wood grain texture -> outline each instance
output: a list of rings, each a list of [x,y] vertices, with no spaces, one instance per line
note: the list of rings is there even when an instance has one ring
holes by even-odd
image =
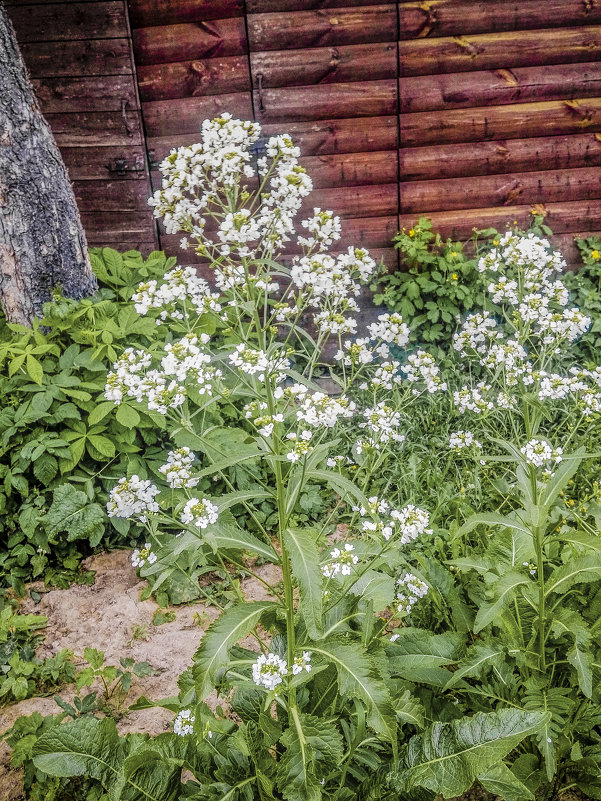
[[[465,73],[450,73],[405,78],[399,81],[400,105],[401,114],[412,112],[486,106],[537,101],[591,97],[601,97],[601,65],[598,61],[580,64],[551,65],[536,67],[522,67]]]
[[[504,138],[510,139],[544,135],[548,136],[589,131],[601,131],[601,98],[585,98],[571,101],[558,101],[469,109],[453,109],[440,112],[419,112],[402,115],[400,135],[402,147],[419,146],[427,144],[438,145],[444,143],[479,142]]]
[[[432,220],[434,230],[440,232],[442,236],[459,239],[470,238],[474,228],[483,229],[493,227],[503,231],[508,226],[517,225],[523,229],[528,227],[532,220],[532,207],[528,205],[518,205],[501,208],[495,208],[432,212],[425,209],[421,212]],[[545,221],[556,235],[574,231],[601,231],[601,204],[596,200],[584,200],[580,201],[545,204],[546,215]],[[410,228],[414,225],[420,215],[414,213],[399,216],[400,227]]]
[[[254,102],[258,120],[264,122],[309,121],[336,118],[385,116],[397,114],[397,80],[392,80],[366,82],[327,84],[308,87],[289,87],[278,89],[265,89],[261,92],[254,91]]]
[[[119,0],[108,2],[68,3],[52,3],[33,6],[14,6],[10,8],[9,15],[16,31],[19,42],[45,42],[57,40],[88,40],[127,37],[128,33],[124,4]]]
[[[508,31],[601,24],[601,0],[543,0],[447,0],[434,0],[426,3],[421,0],[399,1],[399,17],[400,37],[404,39],[500,32]]]
[[[122,76],[99,76],[80,78],[54,78],[34,79],[32,82],[43,113],[52,113],[90,111],[120,111],[124,100],[130,109],[135,107],[137,100],[133,75]]]
[[[601,198],[601,166],[570,169],[560,169],[496,175],[454,178],[400,183],[401,213],[410,213],[425,209],[433,211],[481,208]]]
[[[107,145],[137,145],[142,144],[142,136],[139,113],[135,109],[126,111],[125,118],[131,134],[127,131],[124,120],[120,112],[87,112],[46,114],[46,118],[60,147],[67,146],[97,147]]]
[[[137,28],[188,22],[200,22],[237,16],[242,16],[244,12],[244,0],[128,0],[129,14],[132,27]]]
[[[239,55],[247,52],[247,46],[244,20],[240,18],[213,20],[133,29],[133,42],[137,65],[157,64],[180,61],[188,61],[209,58]]]
[[[199,132],[203,119],[212,118],[226,111],[241,119],[253,119],[253,113],[250,95],[246,93],[237,93],[183,98],[179,99],[142,102],[142,109],[147,137],[160,137]],[[195,136],[199,140],[199,133]]]
[[[372,152],[302,157],[299,162],[305,167],[312,180],[314,188],[338,187],[377,184],[396,184],[398,173],[397,160],[393,151],[376,151]]]
[[[150,212],[149,217],[152,218],[152,213],[148,205],[148,199],[150,192],[144,183],[133,181],[122,181],[118,180],[102,180],[96,181],[90,180],[73,182],[73,189],[78,207],[82,213],[95,211],[102,212],[108,212],[117,211],[122,212],[145,211]]]
[[[81,217],[89,242],[99,244],[140,241],[151,242],[155,236],[155,226],[152,216],[145,211],[124,212],[95,211],[82,213]]]
[[[276,50],[252,53],[250,57],[252,72],[256,88],[260,75],[262,86],[268,88],[344,82],[369,81],[396,78],[397,70],[397,48],[395,43],[383,42],[366,44],[310,48],[299,50]]]
[[[60,41],[29,43],[20,43],[20,48],[32,78],[50,78],[54,77],[130,75],[132,71],[129,44],[126,38],[78,41]]]
[[[331,210],[342,218],[373,217],[383,217],[392,215],[397,213],[398,205],[398,189],[396,185],[391,183],[372,186],[349,186],[317,189],[313,191],[303,204],[301,213],[305,215],[311,214],[314,207]]]
[[[114,173],[109,170],[109,166],[113,165],[117,159],[124,159],[130,167],[144,165],[145,157],[145,149],[142,145],[134,146],[118,146],[90,147],[61,147],[61,155],[67,167],[71,181],[98,180],[108,181]],[[137,171],[131,170],[116,178],[119,182],[126,181],[147,182],[147,174],[145,170]]]
[[[402,180],[419,180],[505,173],[547,169],[561,169],[591,166],[599,166],[601,162],[601,134],[587,133],[519,139],[500,139],[495,141],[460,144],[436,145],[403,149],[399,151],[399,173]]]
[[[247,19],[249,44],[251,52],[271,50],[293,49],[379,42],[395,41],[397,29],[397,14],[394,2],[372,6],[302,11],[249,14]]]
[[[176,99],[178,98],[250,91],[250,78],[247,56],[232,56],[153,65],[138,66],[137,74],[140,97],[144,101]]]
[[[399,45],[399,74],[403,77],[419,75],[490,69],[516,68],[522,66],[537,66],[551,64],[564,64],[595,61],[601,59],[601,25],[584,27],[528,31],[514,31],[503,33],[401,41]]]
[[[374,5],[383,5],[382,0],[246,0],[246,9],[248,14],[271,12],[290,12],[312,10],[337,9]],[[389,3],[391,6],[395,3]]]

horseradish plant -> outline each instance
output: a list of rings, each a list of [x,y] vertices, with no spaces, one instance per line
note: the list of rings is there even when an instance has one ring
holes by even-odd
[[[177,714],[173,733],[147,741],[118,738],[111,721],[76,720],[41,737],[34,751],[37,769],[64,776],[85,773],[97,779],[113,797],[167,799],[355,799],[362,785],[369,790],[376,770],[393,771],[398,783],[453,795],[465,791],[545,719],[544,713],[510,709],[461,722],[440,724],[411,739],[407,755],[399,754],[400,737],[424,727],[424,710],[401,675],[413,642],[427,650],[431,634],[399,625],[429,588],[420,570],[411,560],[411,542],[430,536],[428,512],[413,505],[398,509],[368,492],[369,467],[382,463],[382,454],[396,454],[403,438],[399,412],[421,394],[445,389],[429,354],[414,354],[404,369],[389,359],[389,344],[404,346],[410,333],[398,315],[382,315],[362,338],[354,339],[359,286],[373,275],[375,263],[364,250],[351,247],[335,256],[328,249],[340,236],[340,221],[320,208],[295,231],[293,222],[312,186],[289,136],[272,137],[254,166],[252,147],[260,135],[259,125],[223,117],[203,123],[200,144],[175,151],[162,163],[163,187],[151,200],[169,233],[185,232],[182,244],[210,261],[213,286],[188,267],[171,270],[162,281],[149,281],[133,297],[138,313],[153,317],[164,333],[164,344],[153,351],[127,349],[108,378],[105,397],[118,405],[126,400],[162,417],[174,445],[153,476],[124,475],[110,495],[108,515],[136,520],[145,530],[145,546],[134,553],[134,564],[159,587],[176,572],[191,581],[205,563],[220,566],[238,601],[224,610],[203,635],[191,671],[180,678],[181,697],[164,703]],[[321,528],[297,526],[299,498],[309,481],[329,488],[330,512]],[[337,445],[346,426],[357,420],[361,429],[362,485],[343,476]],[[242,566],[264,587],[264,599],[247,601],[226,565]],[[231,711],[213,714],[203,702],[216,688]],[[324,344],[332,337],[339,342],[334,369],[322,364]],[[348,530],[334,530],[333,522],[345,505],[356,513]],[[256,509],[267,498],[276,508],[273,524],[266,527]],[[242,410],[245,429],[223,425],[232,406]],[[316,381],[327,370],[340,391],[327,395]],[[261,559],[281,567],[275,582],[256,564]],[[241,509],[255,525],[254,534],[236,524]],[[297,254],[286,267],[279,256],[288,242]],[[229,490],[217,496],[209,491],[216,476]],[[194,778],[180,784],[184,767]],[[389,619],[376,613],[392,609]]]

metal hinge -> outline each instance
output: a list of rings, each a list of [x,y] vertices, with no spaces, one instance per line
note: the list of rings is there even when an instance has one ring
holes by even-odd
[[[135,172],[136,173],[144,172],[145,168],[144,165],[144,161],[142,157],[138,155],[132,165],[125,157],[120,157],[113,160],[107,165],[108,171],[115,174],[120,177],[122,177],[129,173]]]

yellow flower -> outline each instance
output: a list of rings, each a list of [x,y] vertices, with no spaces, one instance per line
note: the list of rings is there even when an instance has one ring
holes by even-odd
[[[412,237],[415,235],[415,228],[414,230],[413,228],[409,230],[408,234],[411,238]]]
[[[457,273],[453,273],[451,276],[452,279],[454,280],[458,280],[458,275]]]
[[[596,260],[597,260],[601,257],[599,251],[595,250],[594,249],[591,253],[591,257]]]
[[[499,245],[499,241],[500,242],[498,239],[494,239],[496,240],[493,240],[493,245]]]
[[[575,503],[574,499],[570,499],[568,502],[569,506],[572,507],[576,504]]]

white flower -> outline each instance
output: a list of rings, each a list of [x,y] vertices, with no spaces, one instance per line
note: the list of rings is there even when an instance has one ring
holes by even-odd
[[[287,459],[294,464],[309,453],[313,449],[309,442],[312,438],[312,432],[308,430],[303,430],[300,435],[293,432],[287,433],[286,438],[294,443],[293,449],[286,454]]]
[[[548,462],[552,461],[557,464],[562,461],[562,448],[557,448],[553,449],[547,441],[535,439],[531,439],[520,449],[525,458],[526,462],[536,467],[543,467]]]
[[[244,343],[237,345],[235,351],[229,355],[229,360],[231,364],[239,369],[247,375],[257,377],[259,381],[265,381],[267,377],[271,378],[275,376],[277,382],[284,379],[285,374],[281,372],[290,368],[290,361],[280,353],[270,357],[267,353],[247,347]]]
[[[132,554],[131,558],[132,566],[136,568],[142,568],[146,563],[151,564],[157,561],[157,556],[151,550],[151,543],[146,542],[143,549],[135,549]]]
[[[326,564],[322,566],[322,572],[324,576],[330,578],[340,573],[341,575],[346,576],[350,575],[354,566],[359,562],[359,558],[353,552],[355,547],[347,542],[342,549],[337,547],[330,552],[331,560]]]
[[[440,379],[440,371],[433,356],[427,352],[420,350],[408,357],[408,364],[401,368],[405,373],[408,380],[413,383],[420,381],[424,381],[428,392],[432,394],[447,389],[447,384]]]
[[[268,690],[274,690],[278,685],[282,683],[283,679],[288,673],[288,669],[287,662],[276,654],[270,653],[267,655],[261,654],[253,665],[252,670],[253,681],[259,686],[263,686]]]
[[[297,419],[312,427],[334,427],[340,418],[351,418],[356,410],[356,405],[343,396],[333,397],[320,392],[315,392],[307,395],[305,389],[305,393],[299,393],[299,407],[296,413]]]
[[[473,433],[469,431],[458,431],[451,434],[449,440],[449,447],[454,450],[459,450],[471,447],[482,448],[481,443],[477,440],[475,438]]]
[[[202,529],[206,528],[207,526],[216,522],[218,518],[218,507],[206,498],[201,499],[195,498],[191,498],[186,504],[180,518],[181,522],[185,524],[191,524]]]
[[[427,595],[428,591],[428,585],[412,574],[408,572],[397,580],[396,604],[398,613],[403,614],[409,614],[417,601]]]
[[[392,510],[390,514],[397,525],[401,534],[400,540],[401,544],[407,544],[422,534],[433,534],[432,530],[428,529],[429,519],[429,512],[419,508],[411,503],[400,510]]]
[[[173,729],[174,734],[181,736],[193,734],[194,729],[193,725],[195,721],[195,717],[189,708],[180,711],[174,720]]]
[[[107,505],[107,513],[109,517],[126,518],[136,519],[142,523],[146,522],[149,515],[159,511],[158,503],[154,500],[159,491],[157,487],[148,480],[142,480],[136,474],[129,478],[123,477],[111,491]]]
[[[304,651],[300,657],[295,657],[292,667],[292,674],[297,675],[301,673],[304,669],[307,673],[310,673],[312,669],[311,662],[311,657],[309,652]]]
[[[381,401],[376,407],[364,409],[363,415],[365,422],[359,423],[359,427],[366,430],[370,435],[368,442],[372,447],[377,447],[382,444],[386,444],[391,441],[398,443],[404,442],[405,436],[397,431],[400,424],[400,413]]]
[[[168,453],[167,463],[159,467],[159,471],[164,475],[168,484],[172,488],[194,488],[199,482],[200,478],[192,478],[189,469],[195,459],[195,456],[188,447],[182,447]]]
[[[409,342],[410,330],[408,326],[404,323],[401,315],[395,313],[391,314],[383,314],[378,316],[378,322],[368,325],[368,331],[372,340],[381,340],[388,343],[393,343],[401,347],[405,345]]]

